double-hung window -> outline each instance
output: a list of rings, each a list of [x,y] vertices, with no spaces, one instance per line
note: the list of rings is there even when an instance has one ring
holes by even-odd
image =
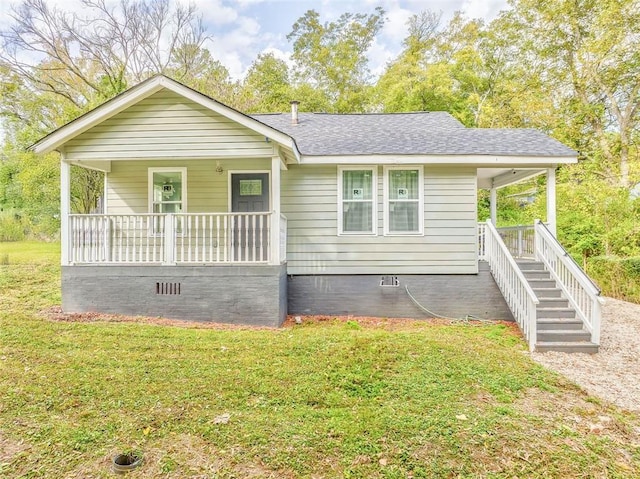
[[[149,168],[148,172],[149,192],[149,212],[154,214],[181,213],[187,211],[186,205],[187,195],[186,189],[187,179],[187,169],[183,167],[164,167],[160,168]],[[164,221],[157,217],[152,218],[153,232],[156,234],[162,233]],[[176,232],[181,233],[183,228],[180,220],[176,225]]]
[[[376,234],[376,202],[377,176],[375,167],[339,167],[338,171],[339,183],[338,230],[340,234]]]
[[[149,168],[149,191],[150,213],[180,213],[186,211],[186,168]]]
[[[393,167],[384,167],[384,233],[390,235],[403,235],[422,234],[424,221],[423,201],[423,167]]]

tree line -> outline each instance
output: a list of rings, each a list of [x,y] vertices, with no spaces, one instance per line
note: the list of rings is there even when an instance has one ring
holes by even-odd
[[[45,0],[24,0],[14,8],[11,24],[0,32],[0,108],[5,136],[0,159],[0,239],[10,231],[52,236],[58,227],[58,158],[54,154],[37,159],[25,148],[56,128],[150,76],[161,72],[247,114],[288,110],[290,99],[302,100],[300,111],[357,112],[448,111],[468,127],[537,128],[579,151],[580,164],[561,168],[558,177],[558,235],[583,259],[598,255],[640,255],[640,201],[635,201],[634,188],[640,181],[640,0],[511,0],[510,7],[489,23],[458,13],[445,23],[441,13],[426,10],[413,15],[407,23],[401,51],[376,78],[369,69],[367,54],[386,21],[386,13],[381,7],[367,13],[344,13],[334,21],[324,21],[318,11],[309,10],[293,24],[287,37],[293,50],[290,64],[268,52],[257,55],[243,79],[233,79],[225,66],[213,58],[207,46],[211,38],[196,8],[162,0],[122,0],[116,7],[104,0],[84,0],[81,14],[50,7]],[[73,171],[73,202],[77,212],[91,211],[102,191],[100,174],[80,169]],[[523,207],[509,199],[514,189],[500,190],[500,221],[504,224],[532,221],[534,217],[545,217],[543,193],[533,204]],[[544,180],[538,179],[523,187],[544,191]],[[486,214],[487,195],[479,195],[480,215]]]

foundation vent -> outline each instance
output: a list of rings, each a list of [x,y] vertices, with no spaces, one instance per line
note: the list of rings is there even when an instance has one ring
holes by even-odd
[[[156,282],[156,295],[181,295],[181,283],[177,282]]]
[[[383,287],[399,287],[399,280],[397,276],[382,276],[380,282],[380,286]]]

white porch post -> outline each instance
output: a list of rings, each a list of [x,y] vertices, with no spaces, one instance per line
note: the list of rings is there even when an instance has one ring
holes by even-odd
[[[108,201],[107,203],[108,195],[108,173],[104,172],[103,190],[102,211],[103,214],[108,214]]]
[[[497,187],[496,189],[495,187],[490,189],[490,218],[492,223],[496,228],[497,226]]]
[[[281,212],[280,201],[280,166],[281,160],[279,156],[274,156],[272,159],[271,172],[271,200],[270,237],[270,253],[269,260],[270,264],[276,265],[280,265],[280,216]]]
[[[176,218],[173,213],[165,214],[164,223],[164,258],[163,265],[175,265],[176,263],[175,253],[176,249],[175,247],[176,241]]]
[[[556,181],[555,168],[547,168],[547,188],[546,199],[547,219],[548,227],[552,234],[556,237]]]
[[[69,216],[70,212],[70,192],[71,170],[71,165],[65,161],[63,153],[61,156],[60,183],[60,226],[61,248],[61,264],[66,265],[70,263],[71,238],[69,225],[70,220]]]

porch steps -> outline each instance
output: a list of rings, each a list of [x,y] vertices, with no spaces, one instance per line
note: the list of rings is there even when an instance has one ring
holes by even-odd
[[[539,352],[555,351],[573,353],[586,353],[593,354],[598,352],[598,346],[590,341],[590,333],[585,329],[581,320],[576,317],[576,313],[555,283],[550,274],[545,268],[544,263],[528,260],[518,260],[517,263],[522,272],[540,301],[537,310],[537,341],[535,349]]]

